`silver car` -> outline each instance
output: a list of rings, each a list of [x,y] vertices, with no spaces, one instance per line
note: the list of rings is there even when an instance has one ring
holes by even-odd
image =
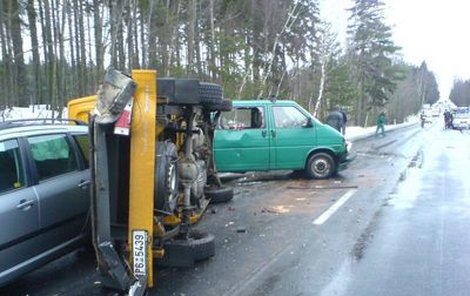
[[[0,286],[4,285],[17,277],[61,256],[82,244],[89,234],[88,220],[90,195],[89,191],[90,175],[88,160],[89,150],[88,128],[84,125],[73,125],[68,122],[35,121],[22,121],[0,122]]]
[[[453,114],[452,124],[454,129],[469,129],[470,127],[470,110],[466,107],[463,107],[456,109],[454,115]]]

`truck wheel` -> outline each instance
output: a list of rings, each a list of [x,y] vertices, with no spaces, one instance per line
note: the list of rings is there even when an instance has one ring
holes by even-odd
[[[200,102],[204,105],[208,106],[212,105],[216,105],[222,102],[223,96],[222,92],[222,88],[221,86],[217,84],[204,82],[200,82],[199,92],[200,98]]]
[[[179,192],[178,190],[179,186],[179,182],[177,161],[178,157],[175,144],[169,141],[157,142],[156,168],[155,181],[156,189],[154,198],[155,208],[162,211],[173,212],[175,209]]]
[[[330,154],[322,152],[314,154],[310,156],[308,160],[306,169],[306,173],[309,178],[324,179],[328,178],[335,173],[336,169],[336,165],[334,160]]]
[[[207,106],[207,108],[211,111],[231,111],[232,109],[232,101],[227,99],[224,99],[218,103],[211,105]]]
[[[232,200],[234,195],[233,188],[222,186],[220,187],[216,186],[210,187],[212,186],[206,186],[204,190],[204,192],[206,199],[210,199],[210,202],[213,204],[228,202],[228,201]]]
[[[189,267],[193,266],[195,262],[207,259],[215,255],[215,245],[214,236],[204,232],[190,231],[187,239],[175,239],[164,243],[165,255],[164,257],[155,261],[156,265],[162,266],[181,267]]]

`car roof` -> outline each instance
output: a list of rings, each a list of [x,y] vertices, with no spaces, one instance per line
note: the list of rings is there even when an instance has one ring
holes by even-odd
[[[40,134],[46,134],[62,132],[81,133],[88,133],[88,126],[84,123],[79,121],[71,120],[55,120],[47,119],[49,120],[39,119],[23,119],[21,120],[15,120],[0,122],[0,140],[8,138],[17,137],[28,136]]]

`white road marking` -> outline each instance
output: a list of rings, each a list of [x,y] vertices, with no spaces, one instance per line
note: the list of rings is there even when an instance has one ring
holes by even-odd
[[[327,221],[336,211],[354,195],[357,190],[358,189],[352,189],[347,192],[338,200],[328,209],[325,212],[312,222],[312,224],[317,225],[321,225]]]

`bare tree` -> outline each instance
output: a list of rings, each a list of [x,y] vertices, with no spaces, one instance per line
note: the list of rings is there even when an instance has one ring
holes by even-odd
[[[335,33],[332,32],[331,28],[331,24],[325,22],[321,22],[318,31],[317,30],[316,46],[313,53],[315,58],[318,62],[320,67],[320,81],[315,105],[313,108],[313,98],[311,97],[309,101],[308,107],[310,112],[315,116],[318,114],[323,98],[325,87],[326,82],[328,78],[328,72],[327,74],[328,65],[333,56],[333,55],[337,54],[339,46],[338,42],[336,41],[337,37]]]
[[[188,10],[188,18],[189,16],[187,35],[187,75],[193,75],[195,71],[195,64],[194,62],[196,42],[196,36],[197,14],[197,0],[190,0]]]
[[[24,60],[23,45],[23,41],[21,31],[21,25],[22,21],[20,17],[22,7],[20,5],[20,1],[7,1],[7,13],[12,44],[13,50],[14,71],[12,74],[14,75],[15,89],[16,96],[18,97],[18,101],[19,105],[24,106],[28,106],[30,101],[28,95],[28,86],[26,69]]]
[[[298,2],[295,2],[291,7],[287,14],[287,17],[283,26],[280,32],[275,35],[274,41],[270,52],[270,56],[264,68],[263,74],[261,78],[261,83],[260,90],[258,94],[257,98],[261,98],[263,96],[264,90],[268,76],[271,75],[271,72],[276,55],[276,52],[280,38],[287,30],[290,30],[295,23],[298,17],[300,12],[297,10],[298,6]]]

